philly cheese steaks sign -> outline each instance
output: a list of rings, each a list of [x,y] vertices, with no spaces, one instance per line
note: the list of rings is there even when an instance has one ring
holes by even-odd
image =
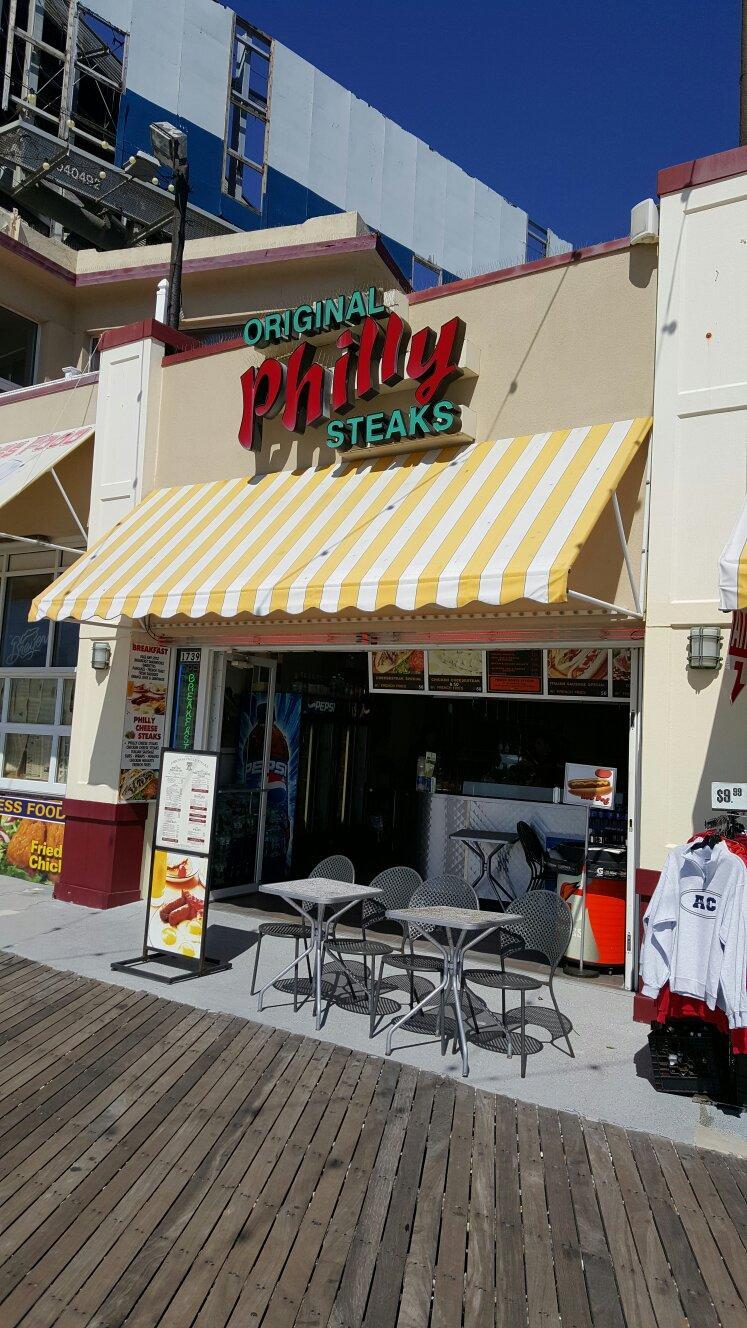
[[[300,345],[284,360],[268,357],[242,374],[243,414],[238,440],[245,449],[260,447],[264,419],[279,417],[285,429],[298,433],[326,423],[326,445],[340,451],[459,432],[461,425],[460,407],[444,396],[449,384],[460,375],[459,363],[464,339],[464,322],[455,317],[445,322],[437,332],[428,327],[412,333],[400,315],[385,308],[375,287],[250,319],[244,327],[244,341],[251,346],[263,347],[300,339]],[[357,415],[354,408],[370,401],[384,388],[391,388],[408,379],[416,384],[414,404],[408,408]],[[303,337],[314,338],[337,331],[335,346],[339,354],[330,368],[318,362],[315,346]]]

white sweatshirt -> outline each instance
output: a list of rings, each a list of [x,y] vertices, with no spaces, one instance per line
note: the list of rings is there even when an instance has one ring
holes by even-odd
[[[741,941],[739,921],[743,916],[747,891],[747,864],[720,842],[712,847],[681,846],[670,853],[644,918],[644,940],[641,961],[644,995],[655,998],[667,981],[673,992],[705,1001],[712,1009],[717,1003],[734,1017],[744,1002],[745,962],[747,958],[747,920]]]

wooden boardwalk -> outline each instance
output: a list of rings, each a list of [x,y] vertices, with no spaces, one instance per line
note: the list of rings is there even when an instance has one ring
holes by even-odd
[[[745,1328],[747,1317],[747,1162],[474,1091],[469,1086],[325,1043],[6,957],[0,960],[0,1325],[4,1328],[153,1328],[324,1328],[489,1328],[589,1328]]]

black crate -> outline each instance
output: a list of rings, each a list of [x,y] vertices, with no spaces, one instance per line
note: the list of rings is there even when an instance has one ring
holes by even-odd
[[[654,1086],[658,1091],[684,1095],[700,1094],[717,1101],[723,1101],[731,1096],[729,1080],[729,1045],[728,1036],[709,1025],[696,1020],[678,1020],[666,1024],[653,1026],[648,1038],[651,1056]]]

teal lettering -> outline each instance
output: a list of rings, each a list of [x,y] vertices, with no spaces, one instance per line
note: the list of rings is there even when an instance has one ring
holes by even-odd
[[[314,317],[314,311],[310,305],[301,305],[294,311],[292,321],[293,333],[299,337],[311,331],[313,327]]]
[[[327,423],[326,440],[328,446],[334,448],[343,448],[347,446],[345,421],[331,421]]]
[[[401,440],[407,436],[407,427],[401,410],[395,409],[391,414],[385,435],[385,441],[389,441],[393,439]]]
[[[432,432],[428,405],[423,406],[414,406],[410,408],[409,415],[409,420],[407,433],[408,437],[427,436]]]
[[[365,417],[352,417],[347,421],[350,435],[350,442],[352,446],[355,446],[358,440],[358,434],[361,427],[364,423]]]
[[[265,332],[265,340],[281,340],[283,333],[283,318],[281,314],[268,314],[265,318],[264,322]]]
[[[387,312],[383,304],[377,304],[376,297],[376,288],[372,287],[368,289],[366,301],[368,314],[373,317],[377,317],[384,316]]]
[[[338,326],[343,323],[345,310],[345,300],[344,296],[340,296],[333,299],[326,299],[322,302],[323,308],[322,323],[321,325],[324,330],[328,330],[333,326]]]
[[[433,407],[433,416],[432,427],[434,433],[438,433],[447,432],[452,429],[459,409],[450,401],[444,400],[436,403]]]
[[[350,297],[348,303],[345,318],[345,322],[356,322],[366,316],[367,306],[363,293],[359,291],[355,291]]]
[[[248,320],[245,325],[243,331],[243,338],[246,343],[251,346],[255,345],[264,338],[264,327],[261,319],[255,317]]]
[[[376,412],[365,417],[366,421],[366,443],[369,444],[383,441],[386,418],[384,412]]]

